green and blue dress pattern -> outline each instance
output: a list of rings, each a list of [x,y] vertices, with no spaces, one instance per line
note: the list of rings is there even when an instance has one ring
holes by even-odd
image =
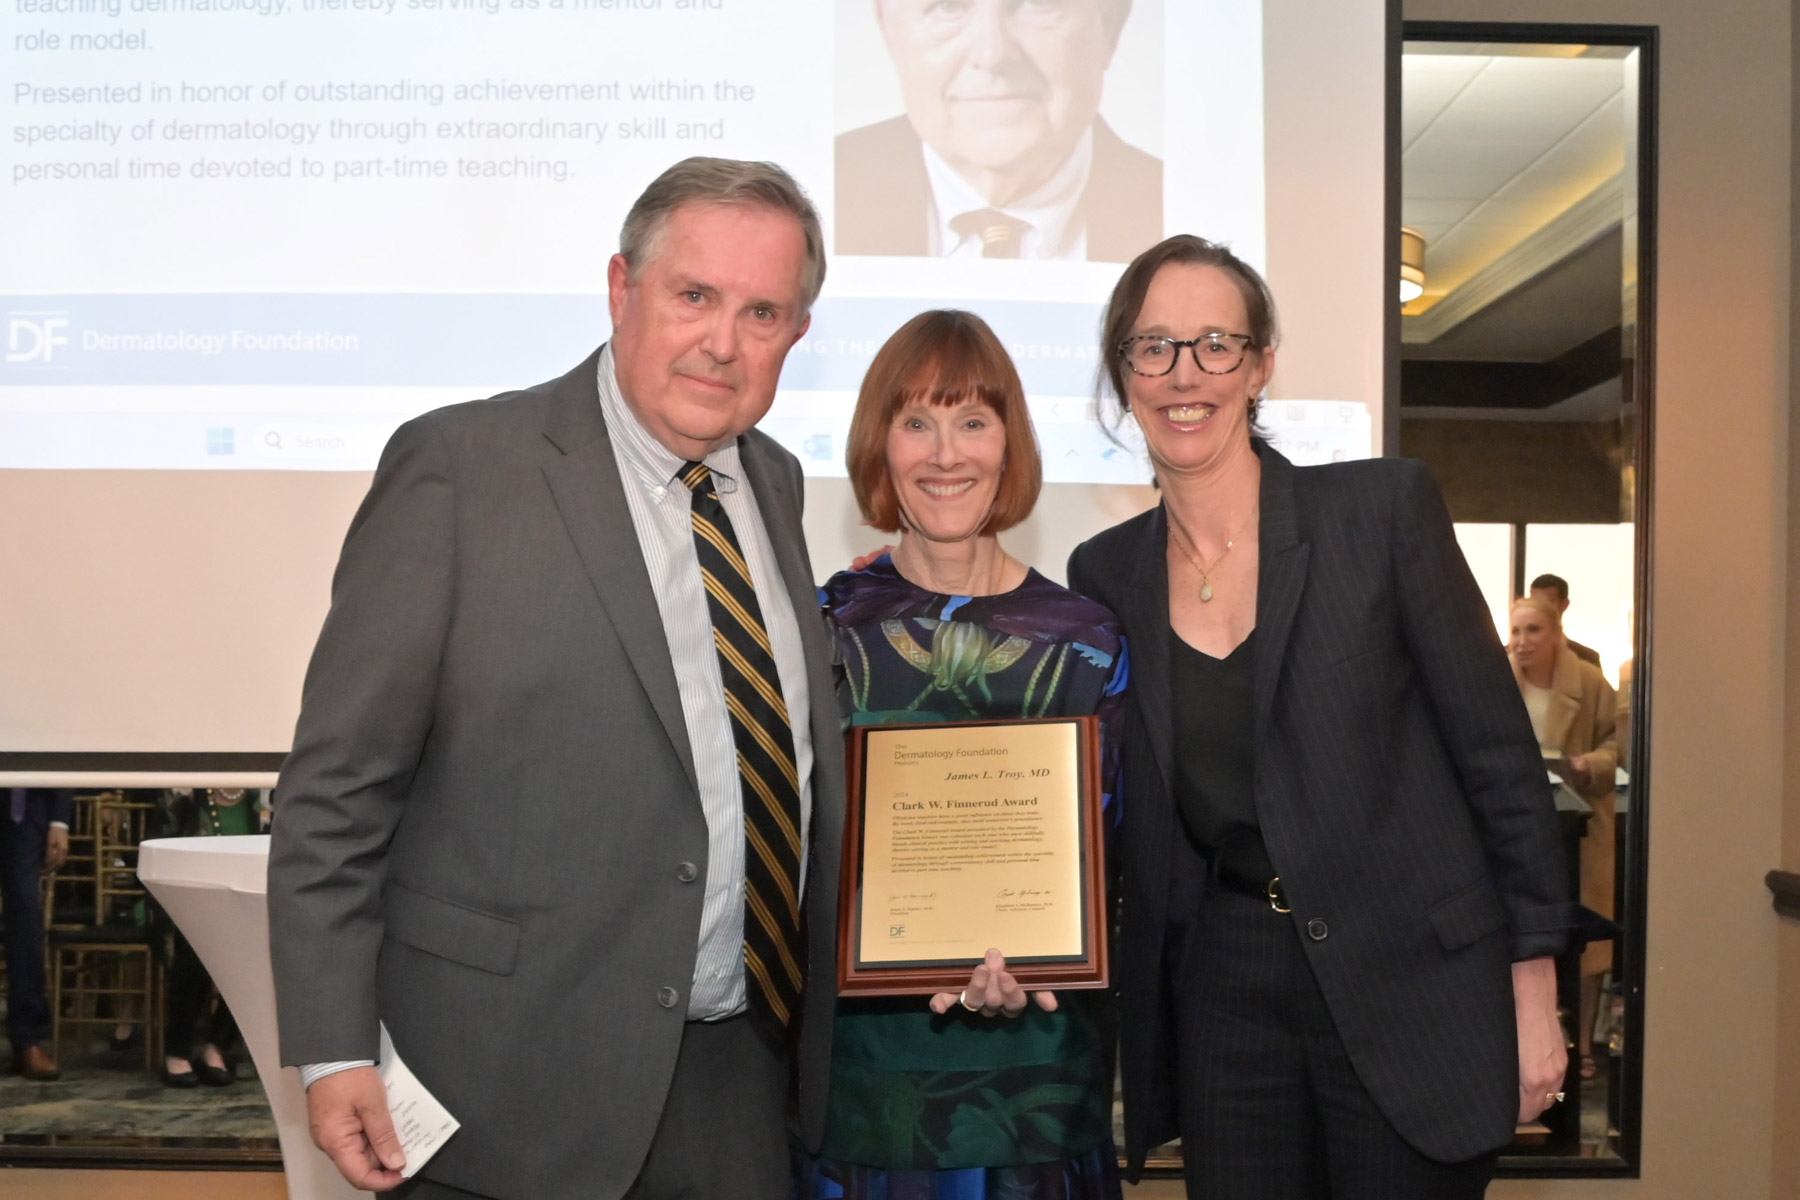
[[[1114,1030],[1109,992],[1061,992],[1055,1014],[1030,1005],[1018,1019],[986,1018],[957,1009],[937,1017],[920,997],[840,1000],[835,1028],[827,1130],[822,1154],[798,1161],[798,1195],[805,1200],[1114,1200],[1120,1195],[1111,1127]],[[906,581],[885,556],[864,570],[835,575],[822,590],[843,663],[839,702],[850,724],[914,723],[989,718],[1101,715],[1108,820],[1116,821],[1120,807],[1114,795],[1120,716],[1129,667],[1118,622],[1110,612],[1031,571],[1020,587],[996,596],[954,596],[928,592]]]

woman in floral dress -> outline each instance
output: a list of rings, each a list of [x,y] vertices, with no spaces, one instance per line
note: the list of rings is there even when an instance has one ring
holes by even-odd
[[[1103,776],[1110,791],[1117,754],[1117,719],[1128,670],[1117,623],[1110,611],[1057,585],[1006,554],[995,535],[1027,517],[1040,490],[1041,464],[1017,372],[988,326],[969,313],[933,310],[909,321],[881,349],[864,379],[850,433],[849,472],[865,520],[878,530],[901,533],[896,547],[861,570],[839,573],[823,589],[844,666],[839,700],[849,724],[875,724],[1100,714],[1103,727]],[[961,996],[844,999],[838,1007],[826,1136],[821,1153],[798,1163],[798,1193],[805,1200],[1112,1200],[1120,1196],[1112,1137],[1112,1007],[1106,991],[1024,992],[1007,971],[998,947],[976,970]],[[1120,807],[1107,796],[1109,824]]]

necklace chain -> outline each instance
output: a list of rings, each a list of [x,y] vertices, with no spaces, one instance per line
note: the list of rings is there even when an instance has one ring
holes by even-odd
[[[1204,603],[1210,603],[1214,595],[1210,582],[1210,574],[1218,568],[1257,515],[1259,509],[1254,507],[1226,542],[1225,547],[1210,564],[1203,564],[1198,556],[1197,545],[1190,549],[1191,539],[1171,515],[1168,520],[1176,547],[1194,568],[1201,579],[1199,598]]]

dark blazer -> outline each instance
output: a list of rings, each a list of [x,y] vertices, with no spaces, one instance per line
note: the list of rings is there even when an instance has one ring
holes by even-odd
[[[27,788],[24,821],[40,826],[46,827],[53,822],[70,825],[73,819],[73,792],[67,789]],[[0,803],[6,806],[0,813],[10,819],[10,801],[11,789],[0,789]]]
[[[484,1195],[613,1199],[629,1188],[647,1152],[675,1066],[697,952],[708,842],[673,666],[596,394],[596,354],[563,378],[523,391],[439,410],[402,425],[388,445],[341,553],[329,612],[308,672],[296,738],[277,787],[268,885],[283,1063],[375,1058],[378,1018],[387,1024],[398,1052],[463,1125],[423,1173],[435,1181]],[[797,1092],[804,1136],[815,1145],[821,1136],[835,989],[835,917],[843,790],[831,655],[801,532],[802,476],[796,459],[754,431],[738,444],[801,630],[811,693],[815,758],[806,906],[810,955]]]
[[[1571,651],[1579,659],[1593,665],[1597,668],[1601,666],[1600,656],[1598,651],[1569,639],[1565,635],[1564,642]]]
[[[927,256],[931,192],[920,138],[906,116],[843,133],[835,141],[834,249],[837,254],[881,256]],[[1081,204],[1087,220],[1086,258],[1091,261],[1127,262],[1163,238],[1162,161],[1122,141],[1102,119],[1093,124],[1093,162]]]
[[[1549,788],[1524,707],[1483,601],[1458,548],[1442,497],[1424,464],[1396,458],[1298,469],[1262,445],[1258,634],[1253,651],[1256,809],[1264,838],[1293,910],[1292,920],[1359,1078],[1398,1132],[1422,1153],[1445,1162],[1471,1158],[1507,1143],[1517,1116],[1517,1045],[1510,962],[1564,950],[1574,919]],[[1182,857],[1193,855],[1173,803],[1166,519],[1160,506],[1082,543],[1069,560],[1070,586],[1115,609],[1132,645],[1134,677],[1126,724],[1121,851],[1123,926],[1117,963],[1128,1156],[1136,1172],[1148,1148],[1174,1136],[1172,1008],[1163,959],[1177,950]]]

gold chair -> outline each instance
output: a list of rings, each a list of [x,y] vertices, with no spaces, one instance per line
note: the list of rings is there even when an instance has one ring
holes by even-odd
[[[129,919],[127,914],[141,901],[147,900],[147,894],[136,874],[138,849],[157,810],[153,803],[128,799],[124,792],[107,792],[96,796],[94,811],[95,900],[96,924],[113,924]]]
[[[137,853],[156,806],[132,799],[125,792],[105,792],[91,797],[93,923],[73,928],[53,924],[49,930],[53,1052],[61,1062],[65,1029],[142,1023],[144,1031],[143,1046],[145,1069],[151,1069],[160,1051],[162,1023],[162,971],[144,908],[149,899],[136,875]]]
[[[96,859],[94,819],[97,797],[91,793],[73,797],[69,835],[69,851],[63,867],[51,877],[45,907],[47,927],[73,929],[94,925],[97,911],[95,891]]]

